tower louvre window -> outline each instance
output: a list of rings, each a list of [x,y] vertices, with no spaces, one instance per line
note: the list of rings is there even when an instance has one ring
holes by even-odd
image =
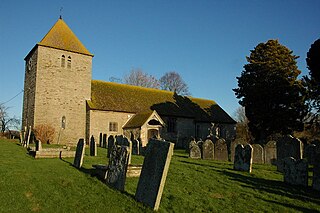
[[[61,67],[65,67],[65,56],[63,54],[61,57]]]
[[[67,64],[67,68],[69,68],[70,70],[71,66],[71,58],[72,57],[68,56]]]

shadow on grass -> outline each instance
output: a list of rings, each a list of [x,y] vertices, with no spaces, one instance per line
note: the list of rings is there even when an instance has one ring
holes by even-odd
[[[295,205],[294,205],[287,203],[283,203],[272,200],[261,199],[265,201],[273,204],[285,206],[285,207],[293,209],[296,211],[305,212],[311,212],[309,213],[316,212],[320,212],[317,210],[311,209]]]
[[[317,192],[311,189],[311,187],[302,187],[290,185],[285,183],[281,181],[269,180],[240,174],[236,172],[224,171],[220,171],[224,175],[230,177],[231,180],[236,181],[243,183],[241,187],[248,187],[260,191],[264,191],[268,193],[275,194],[293,199],[298,199],[304,202],[311,202],[315,203],[320,204],[320,199],[319,201],[320,196]],[[286,203],[280,203],[283,205]],[[286,204],[289,205],[291,204]]]
[[[229,168],[222,168],[224,169],[211,165],[204,164],[200,162],[199,163],[193,162],[182,160],[178,160],[179,162],[192,165],[204,167],[211,168],[217,171],[221,171],[227,169]],[[220,165],[223,166],[225,165],[230,166],[230,164],[226,162],[221,162],[215,161],[215,164],[220,164],[219,167]],[[199,161],[201,161],[200,158]]]

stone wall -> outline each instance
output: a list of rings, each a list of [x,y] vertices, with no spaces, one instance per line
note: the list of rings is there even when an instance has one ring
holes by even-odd
[[[85,138],[86,116],[86,100],[89,100],[91,95],[91,80],[92,56],[89,56],[71,52],[40,46],[37,47],[37,64],[35,70],[35,76],[30,76],[35,82],[34,120],[33,127],[39,124],[47,124],[52,125],[55,129],[55,135],[53,143],[68,144],[76,144],[79,138]],[[61,67],[61,58],[63,54],[66,58],[65,63],[66,61],[65,67]],[[66,66],[69,55],[71,58],[71,67]],[[62,128],[62,118],[65,117],[65,129]],[[28,80],[27,87],[31,84],[32,80]],[[25,79],[29,79],[28,75],[31,75],[27,73]],[[32,117],[32,113],[28,116]]]

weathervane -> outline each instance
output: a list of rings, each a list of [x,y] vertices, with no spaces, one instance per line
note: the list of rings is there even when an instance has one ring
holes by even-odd
[[[62,19],[62,13],[63,7],[61,7],[60,10],[60,17],[58,18]]]

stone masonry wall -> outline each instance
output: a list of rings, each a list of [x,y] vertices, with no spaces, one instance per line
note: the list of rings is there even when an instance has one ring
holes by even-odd
[[[86,100],[89,100],[91,96],[91,80],[92,58],[93,57],[76,53],[40,46],[38,46],[38,53],[36,83],[34,122],[34,126],[41,124],[51,124],[56,130],[54,143],[67,144],[76,144],[79,138],[85,138],[86,118]],[[65,67],[61,67],[61,58],[63,54],[65,57]],[[69,55],[71,58],[71,68],[67,67],[67,62]],[[65,117],[65,129],[62,128],[62,118]]]

